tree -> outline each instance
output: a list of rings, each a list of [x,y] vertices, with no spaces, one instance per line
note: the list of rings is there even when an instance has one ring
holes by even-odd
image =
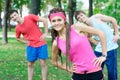
[[[68,11],[69,19],[69,23],[71,24],[75,23],[73,21],[73,16],[76,9],[76,0],[69,0],[68,5]]]
[[[62,7],[61,3],[61,0],[58,0],[58,7],[62,8],[60,7]]]
[[[30,7],[30,13],[35,14],[37,15],[40,11],[40,6],[41,0],[31,0]]]
[[[92,16],[93,15],[93,11],[92,0],[89,0],[89,16]]]
[[[115,17],[118,22],[119,25],[120,23],[120,16],[119,18],[120,14],[120,9],[119,11],[120,7],[120,0],[95,0],[93,1],[94,7],[94,13],[100,13],[110,16]]]
[[[1,13],[3,9],[3,8],[4,4],[3,6],[4,2],[3,0],[0,0],[0,28],[2,28],[2,22]]]
[[[18,10],[20,10],[20,14],[22,17],[22,9],[23,5],[27,5],[31,2],[28,0],[12,0],[11,5],[12,5],[11,8]]]
[[[23,5],[29,4],[29,0],[11,0],[10,10],[11,9],[15,9],[19,11],[20,11],[20,15],[22,16]],[[11,31],[10,19],[9,21],[8,19],[8,31]]]
[[[8,42],[7,37],[7,25],[8,27],[7,23],[8,17],[8,13],[10,5],[11,0],[5,0],[5,4],[4,15],[3,25],[2,29],[3,33],[2,43],[5,44]]]

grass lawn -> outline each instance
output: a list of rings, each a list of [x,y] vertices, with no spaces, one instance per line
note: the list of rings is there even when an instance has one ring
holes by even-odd
[[[22,44],[16,41],[17,40],[13,38],[9,38],[8,41],[9,41],[8,44],[4,45],[1,44],[1,37],[0,40],[0,80],[27,80],[27,64],[25,50],[25,44]],[[51,48],[50,50],[51,46],[50,47],[51,43],[51,40],[49,39],[47,39],[48,44],[49,58],[47,61],[48,69],[48,79],[51,80],[70,80],[70,74],[65,71],[64,71],[60,69],[58,69],[51,64]],[[34,75],[33,80],[41,80],[41,69],[39,63],[39,61],[36,61],[36,62],[34,70]]]
[[[25,44],[20,44],[22,43],[17,42],[15,38],[9,38],[8,41],[9,41],[8,44],[4,45],[1,44],[2,40],[0,37],[0,80],[27,80],[27,64],[25,50]],[[70,80],[71,74],[63,70],[59,69],[58,69],[51,64],[51,40],[49,39],[47,39],[48,47],[49,55],[49,59],[47,60],[48,70],[48,79],[51,80]],[[41,69],[38,61],[37,60],[35,65],[34,72],[33,80],[41,80]],[[118,55],[118,66],[120,66],[120,54]],[[118,67],[119,72],[118,74],[119,78],[118,80],[120,79],[120,67]],[[106,67],[104,71],[105,73],[106,75]],[[120,49],[120,47],[118,52],[120,53]],[[107,76],[106,79],[107,80]],[[120,44],[120,41],[119,42]]]

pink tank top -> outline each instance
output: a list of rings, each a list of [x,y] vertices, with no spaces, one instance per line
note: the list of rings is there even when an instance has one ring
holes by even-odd
[[[75,32],[73,28],[71,26],[70,39],[70,52],[69,57],[71,62],[76,66],[76,71],[74,72],[79,73],[81,73],[85,71],[89,71],[90,70],[95,69],[95,67],[93,63],[93,59],[97,58],[96,57],[89,42],[87,38],[88,37],[84,35],[80,35],[76,32]],[[66,47],[65,42],[66,44],[65,40],[61,39],[58,37],[56,39],[58,43],[58,47],[62,52],[64,55],[66,52]]]

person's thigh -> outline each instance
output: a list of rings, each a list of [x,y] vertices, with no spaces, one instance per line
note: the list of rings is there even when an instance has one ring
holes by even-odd
[[[34,47],[28,46],[27,45],[26,50],[27,60],[30,62],[35,62],[33,61],[37,60],[37,56],[36,49]]]
[[[38,48],[37,47],[37,51],[39,59],[47,59],[48,57],[48,55],[47,44],[46,44],[42,46]]]
[[[107,65],[108,75],[108,80],[117,80],[117,72],[118,74],[117,69],[117,49],[113,49],[115,50],[108,51],[107,60],[105,61],[106,67]]]

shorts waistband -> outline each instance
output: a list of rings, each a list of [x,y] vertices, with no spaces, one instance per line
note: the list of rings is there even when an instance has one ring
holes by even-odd
[[[92,69],[87,71],[86,69],[86,71],[78,72],[76,73],[79,74],[87,74],[95,72],[102,70],[102,68],[100,67],[98,68]]]

